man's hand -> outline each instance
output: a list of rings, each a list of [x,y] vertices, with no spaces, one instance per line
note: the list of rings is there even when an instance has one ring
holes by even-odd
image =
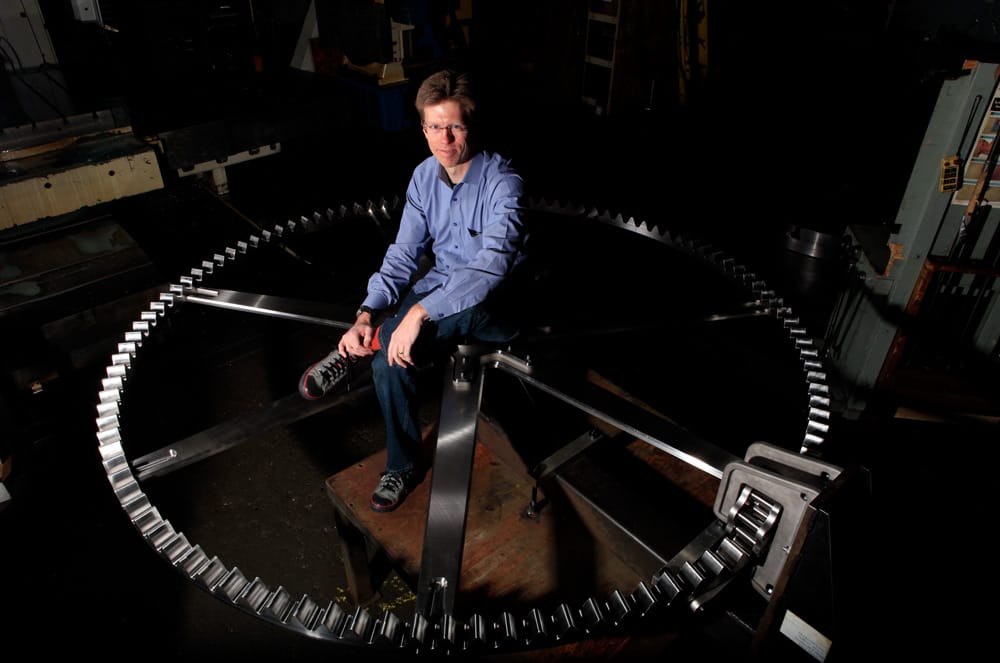
[[[404,368],[413,365],[411,354],[412,348],[420,332],[423,322],[429,318],[423,306],[418,302],[409,309],[391,336],[388,347],[386,349],[387,361],[390,366],[396,365]]]
[[[371,315],[364,311],[356,320],[353,326],[343,334],[338,344],[338,351],[345,356],[363,357],[373,355],[374,351],[371,347],[375,331],[372,325]]]

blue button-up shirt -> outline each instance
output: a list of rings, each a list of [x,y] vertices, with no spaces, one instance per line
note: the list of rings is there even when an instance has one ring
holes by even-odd
[[[444,170],[432,155],[415,168],[407,189],[406,199],[396,240],[388,248],[379,271],[371,276],[364,305],[379,310],[395,305],[420,268],[421,257],[430,249],[434,263],[413,285],[414,292],[423,295],[421,302],[431,320],[439,320],[482,302],[522,259],[526,232],[523,221],[524,182],[507,159],[493,153],[481,152],[473,157],[463,180],[452,187]]]

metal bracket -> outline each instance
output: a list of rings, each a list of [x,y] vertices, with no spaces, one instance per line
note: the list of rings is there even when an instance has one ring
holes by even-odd
[[[763,556],[753,575],[753,587],[767,599],[771,596],[778,578],[788,559],[791,545],[811,501],[834,479],[841,473],[842,468],[768,444],[759,442],[750,445],[745,455],[745,462],[731,462],[725,469],[714,506],[715,513],[721,520],[734,523],[731,528],[740,526],[734,515],[751,499],[765,501],[781,510],[773,519],[778,523],[769,527],[770,546],[750,531],[746,537],[756,541],[754,553]]]

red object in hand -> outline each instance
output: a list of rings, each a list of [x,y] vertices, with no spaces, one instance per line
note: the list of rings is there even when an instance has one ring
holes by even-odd
[[[375,329],[373,339],[371,345],[371,349],[376,351],[382,348],[379,341],[379,333],[381,326],[380,326]]]

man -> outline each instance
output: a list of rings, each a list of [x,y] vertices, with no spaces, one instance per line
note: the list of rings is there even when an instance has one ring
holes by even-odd
[[[502,342],[512,338],[516,330],[496,313],[497,289],[506,284],[515,268],[523,261],[527,235],[523,221],[524,181],[505,157],[480,149],[474,142],[476,105],[468,75],[445,69],[428,77],[418,89],[415,104],[431,155],[413,170],[396,240],[388,247],[380,269],[369,278],[367,293],[353,326],[341,336],[337,350],[304,372],[298,389],[306,399],[319,398],[334,386],[345,369],[348,357],[373,356],[372,367],[375,390],[387,428],[387,464],[371,497],[370,508],[382,512],[394,510],[421,477],[422,441],[417,418],[418,406],[415,361],[427,356],[434,346],[465,338],[489,342]],[[381,311],[395,310],[376,330],[374,323]]]

